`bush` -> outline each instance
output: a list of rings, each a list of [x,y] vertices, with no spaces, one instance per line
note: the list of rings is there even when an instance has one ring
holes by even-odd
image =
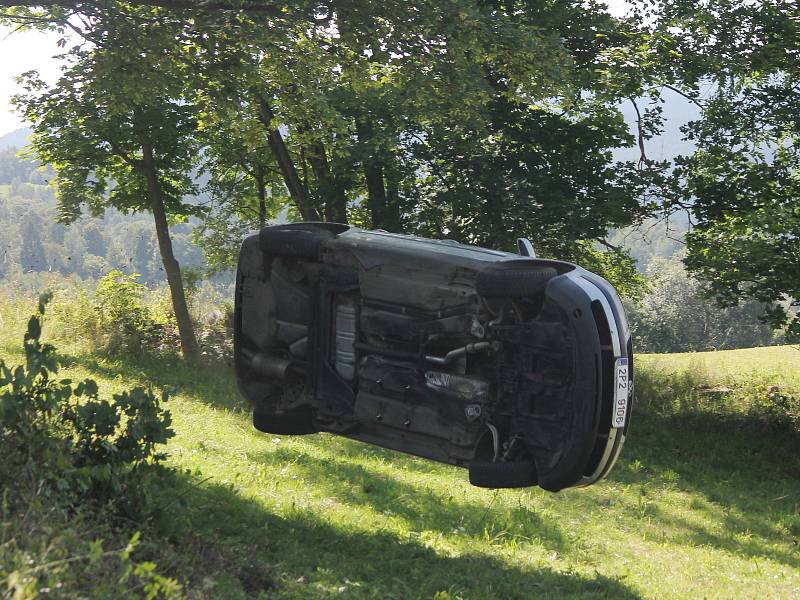
[[[739,420],[744,424],[763,429],[800,432],[800,397],[795,390],[776,384],[776,378],[766,373],[755,373],[745,376],[716,376],[697,365],[675,370],[658,367],[642,366],[640,361],[636,374],[636,402],[664,414],[711,414]]]
[[[650,288],[642,298],[627,302],[626,306],[637,350],[652,353],[662,353],[730,349],[772,345],[783,341],[762,318],[771,307],[766,304],[750,301],[734,307],[720,308],[709,299],[701,283],[690,276],[685,270],[679,255],[671,259],[653,259],[648,269]]]
[[[101,331],[106,337],[105,348],[112,353],[127,352],[138,356],[147,348],[161,348],[164,340],[164,325],[156,322],[148,308],[144,303],[145,294],[147,290],[146,286],[138,282],[139,274],[126,275],[117,269],[100,278],[95,293],[95,302],[100,318]]]
[[[94,597],[180,598],[182,590],[177,580],[161,575],[155,562],[133,560],[141,533],[130,530],[129,519],[142,509],[153,492],[158,493],[158,482],[165,470],[154,465],[163,457],[155,449],[173,436],[169,413],[162,407],[167,398],[140,387],[114,395],[110,400],[101,398],[97,384],[89,378],[74,385],[70,379],[56,379],[59,368],[55,347],[41,342],[41,323],[49,296],[42,296],[36,314],[29,319],[24,337],[25,364],[10,366],[0,358],[0,482],[4,491],[0,508],[0,584],[5,588],[2,597],[36,598],[40,593],[62,598],[85,597],[88,589]],[[126,527],[118,527],[117,513],[122,508],[126,514]]]
[[[167,395],[156,396],[152,390],[139,387],[114,395],[110,401],[100,398],[97,384],[89,379],[75,384],[69,379],[54,380],[59,368],[55,347],[41,342],[41,319],[50,296],[44,296],[39,300],[38,313],[30,318],[24,338],[25,365],[10,367],[0,358],[0,438],[4,447],[22,450],[29,460],[60,481],[60,485],[77,485],[82,489],[106,493],[120,488],[126,473],[145,463],[157,461],[161,456],[154,450],[173,436],[170,414],[163,407]]]
[[[180,346],[179,335],[169,292],[166,286],[150,289],[143,285],[136,274],[127,275],[119,271],[112,271],[97,282],[95,291],[86,292],[86,284],[62,279],[47,282],[56,291],[49,306],[46,328],[48,334],[69,344],[74,349],[75,344],[95,355],[169,357],[177,355]],[[206,362],[232,364],[232,308],[230,301],[232,290],[222,291],[207,281],[189,287],[191,314],[202,357]],[[21,298],[30,297],[30,293],[24,290],[0,305],[0,325],[6,322],[4,312],[14,313],[13,322],[17,320],[17,305],[21,305]],[[14,310],[6,311],[12,303]]]

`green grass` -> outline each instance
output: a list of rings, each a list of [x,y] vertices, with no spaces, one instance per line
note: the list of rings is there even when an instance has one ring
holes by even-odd
[[[426,598],[793,598],[800,589],[800,435],[790,432],[743,426],[742,420],[714,413],[663,411],[646,405],[635,413],[624,453],[608,480],[592,487],[553,494],[538,490],[490,491],[469,487],[465,471],[324,434],[305,437],[268,436],[254,430],[231,375],[223,370],[191,368],[178,362],[105,360],[75,352],[68,359],[67,376],[96,378],[106,392],[144,383],[176,390],[170,404],[177,436],[170,442],[168,463],[184,471],[176,483],[173,503],[148,528],[161,557],[180,556],[180,572],[189,596],[211,598]],[[791,349],[750,350],[747,358],[722,351],[709,356],[717,373],[735,373],[740,367],[727,367],[726,355],[748,366]],[[6,316],[0,339],[0,356],[19,361],[17,325]],[[672,356],[664,360],[679,368],[695,359]],[[640,360],[646,369],[658,368],[660,356]]]
[[[684,370],[698,370],[720,380],[731,377],[739,379],[743,376],[754,374],[773,377],[776,382],[789,382],[799,387],[800,381],[800,346],[788,346],[778,346],[713,352],[637,355],[637,359],[642,365],[651,370],[665,370],[674,372]]]

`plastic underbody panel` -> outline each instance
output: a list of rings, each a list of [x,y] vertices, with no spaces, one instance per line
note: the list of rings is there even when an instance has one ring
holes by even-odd
[[[558,261],[528,260],[531,269],[545,269],[553,273],[540,292],[527,297],[484,297],[475,290],[478,274],[496,263],[521,260],[519,256],[456,244],[331,225],[303,225],[319,239],[318,251],[282,253],[263,241],[271,228],[243,242],[239,265],[236,301],[236,368],[240,389],[259,415],[279,421],[286,415],[307,415],[313,430],[328,432],[466,468],[477,461],[532,464],[532,482],[550,490],[593,483],[609,470],[621,448],[629,415],[624,413],[625,428],[612,428],[615,362],[630,355],[629,333],[621,305],[609,283],[573,265]]]

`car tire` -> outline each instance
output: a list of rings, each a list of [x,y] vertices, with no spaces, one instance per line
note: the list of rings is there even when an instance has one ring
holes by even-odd
[[[558,275],[556,269],[540,265],[527,260],[515,260],[506,262],[497,262],[479,272],[476,281],[476,291],[483,297],[502,297],[517,298],[537,295],[543,292],[549,280]]]
[[[296,411],[278,414],[258,411],[253,411],[253,424],[256,429],[262,432],[280,435],[305,435],[319,432],[314,425],[310,411]]]
[[[519,488],[537,485],[537,478],[535,464],[529,461],[499,462],[481,461],[475,461],[469,464],[469,480],[472,485],[483,488]]]
[[[318,261],[321,245],[326,239],[330,239],[332,234],[294,226],[276,226],[263,229],[260,234],[260,241],[261,249],[268,255]]]

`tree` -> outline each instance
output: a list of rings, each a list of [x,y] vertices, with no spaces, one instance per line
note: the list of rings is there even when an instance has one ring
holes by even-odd
[[[788,336],[800,338],[800,318],[774,303],[789,299],[796,307],[800,302],[800,121],[800,64],[797,60],[800,32],[796,2],[776,0],[754,3],[741,0],[698,3],[681,0],[667,0],[656,6],[655,38],[670,41],[669,47],[654,45],[654,53],[661,56],[663,69],[674,72],[682,93],[702,109],[701,117],[685,127],[685,136],[696,144],[695,153],[677,159],[678,188],[676,205],[691,208],[695,225],[687,236],[686,266],[709,284],[710,290],[722,305],[731,306],[747,298],[771,304],[770,319],[775,327],[788,323]]]
[[[214,67],[210,67],[198,86],[198,102],[203,108],[200,126],[204,148],[204,173],[209,178],[203,190],[208,197],[206,213],[192,231],[194,242],[201,247],[212,270],[218,271],[235,267],[242,239],[250,232],[264,228],[290,201],[278,164],[269,143],[269,135],[258,117],[258,109],[244,97],[235,97],[235,102],[218,88],[224,87],[225,77],[210,77]]]
[[[198,348],[187,306],[179,265],[174,255],[169,230],[170,220],[179,220],[198,210],[182,201],[185,195],[196,191],[189,174],[199,152],[196,141],[196,109],[187,101],[185,65],[174,62],[174,47],[182,24],[150,10],[130,8],[124,15],[114,10],[97,11],[82,33],[90,42],[70,49],[66,56],[69,65],[53,88],[47,88],[33,72],[23,76],[26,92],[15,99],[16,105],[34,126],[33,146],[40,160],[57,168],[55,182],[62,220],[72,222],[86,209],[98,215],[111,205],[125,211],[149,211],[153,214],[156,235],[179,330],[183,354],[188,358],[198,356]]]
[[[202,87],[218,91],[212,103],[217,111],[226,97],[240,119],[217,119],[235,126],[257,120],[263,125],[275,163],[300,216],[352,221],[360,225],[444,237],[512,249],[516,235],[529,235],[544,254],[602,264],[630,265],[625,256],[605,242],[606,230],[635,222],[654,211],[654,204],[644,197],[650,176],[664,167],[650,163],[615,165],[609,150],[635,142],[615,105],[644,86],[643,76],[627,73],[623,87],[607,54],[631,41],[630,25],[614,20],[598,6],[555,6],[542,2],[442,3],[430,1],[410,5],[363,2],[332,3],[332,9],[315,20],[267,29],[239,15],[228,17],[237,27],[220,27],[196,43],[208,80]],[[593,242],[599,239],[610,252],[605,258]]]
[[[86,245],[87,251],[92,254],[101,257],[105,257],[108,250],[108,246],[97,224],[93,223],[89,223],[83,227],[83,235]]]
[[[771,307],[756,301],[743,302],[737,306],[721,308],[709,300],[707,287],[700,281],[688,274],[683,266],[681,254],[670,259],[653,258],[648,269],[649,291],[638,301],[630,303],[628,312],[637,350],[647,352],[678,352],[741,348],[770,345],[777,341],[772,328],[761,319]]]
[[[25,272],[35,272],[47,270],[47,258],[44,246],[42,240],[43,223],[40,217],[35,213],[31,212],[24,218],[20,233],[22,240],[20,249],[19,262],[21,269]]]
[[[604,241],[607,229],[634,223],[653,209],[645,195],[648,177],[660,168],[644,158],[636,165],[614,166],[609,150],[632,143],[617,107],[621,100],[640,94],[648,73],[632,68],[621,49],[640,42],[634,22],[613,20],[599,3],[553,3],[537,0],[384,3],[356,0],[324,4],[292,3],[259,13],[255,4],[207,4],[203,10],[190,2],[157,2],[177,11],[137,8],[135,3],[67,2],[64,9],[16,10],[17,19],[74,27],[69,15],[88,15],[99,54],[121,55],[106,44],[142,49],[135,59],[152,61],[151,69],[186,75],[166,97],[166,104],[195,116],[207,137],[205,152],[215,185],[232,184],[234,203],[219,208],[241,219],[240,203],[259,187],[254,169],[267,147],[272,159],[261,164],[278,172],[293,206],[290,218],[338,220],[396,231],[421,232],[507,248],[513,243],[511,230],[534,237],[545,254],[591,261],[598,266],[630,263]],[[142,107],[158,111],[158,102],[140,100],[139,128],[151,120]],[[143,22],[139,34],[148,33],[148,41],[121,30],[130,21]],[[640,143],[651,133],[646,112],[640,124]],[[127,150],[128,158],[145,161],[143,146]],[[148,98],[165,99],[157,89],[146,86]],[[193,94],[182,92],[190,80]]]

